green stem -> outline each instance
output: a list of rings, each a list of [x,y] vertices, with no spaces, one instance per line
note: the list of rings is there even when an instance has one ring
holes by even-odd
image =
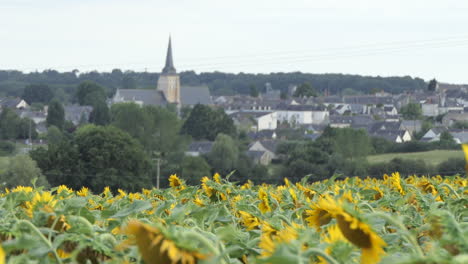
[[[371,212],[374,212],[374,210],[372,206],[366,202],[361,202],[362,205],[364,205],[369,208]]]
[[[315,255],[319,256],[323,258],[330,264],[339,264],[337,260],[336,260],[331,256],[327,254],[323,251],[317,248],[309,248],[308,250],[307,248],[307,253],[311,253]]]
[[[17,225],[24,225],[30,228],[33,232],[37,234],[42,241],[47,245],[54,255],[58,263],[62,264],[62,262],[56,251],[53,247],[50,241],[38,230],[36,226],[31,223],[30,221],[26,220],[19,220],[17,223]]]
[[[453,187],[445,183],[443,183],[438,186],[444,186],[451,190],[453,193],[457,198],[457,199],[461,199],[461,198],[457,192],[453,189]]]
[[[375,212],[371,215],[377,216],[383,218],[388,222],[389,222],[399,228],[404,233],[404,237],[405,237],[408,243],[412,244],[416,252],[419,256],[420,257],[424,257],[424,254],[420,246],[415,238],[411,235],[409,231],[406,227],[405,225],[391,217],[384,213],[380,212]]]

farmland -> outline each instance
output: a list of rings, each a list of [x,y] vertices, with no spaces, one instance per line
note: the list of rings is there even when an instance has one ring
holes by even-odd
[[[204,177],[199,186],[187,186],[183,180],[174,175],[169,178],[170,189],[147,189],[134,193],[106,188],[100,193],[93,194],[86,187],[74,191],[62,185],[49,190],[21,186],[0,192],[0,242],[0,263],[4,263],[3,251],[8,263],[334,263],[465,263],[468,253],[466,202],[468,197],[467,180],[462,177],[410,177],[403,179],[397,172],[380,180],[352,178],[340,181],[332,179],[311,184],[304,181],[294,184],[285,179],[282,185],[254,185],[250,182],[238,187],[216,173],[213,177]]]
[[[368,156],[367,160],[372,164],[382,162],[387,162],[392,159],[397,158],[413,160],[422,160],[431,165],[437,165],[451,158],[464,158],[463,151],[459,150],[434,150],[430,151],[421,152],[401,153],[390,153],[375,155]]]

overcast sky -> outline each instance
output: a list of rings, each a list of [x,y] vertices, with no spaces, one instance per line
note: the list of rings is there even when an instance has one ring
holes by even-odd
[[[169,33],[172,35],[175,65],[178,71],[191,70],[198,72],[215,71],[260,73],[297,71],[315,73],[343,73],[386,76],[407,75],[455,83],[468,83],[468,1],[458,0],[287,0],[152,0],[0,0],[0,69],[16,69],[26,71],[42,70],[51,68],[61,71],[77,69],[83,72],[92,70],[109,71],[114,68],[127,70],[159,72],[163,66]]]

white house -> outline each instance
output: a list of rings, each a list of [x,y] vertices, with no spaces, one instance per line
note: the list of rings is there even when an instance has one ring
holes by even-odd
[[[268,130],[273,130],[277,128],[277,123],[278,121],[277,116],[277,112],[270,112],[272,113],[267,113],[263,115],[260,115],[255,118],[257,122],[257,131]]]
[[[422,115],[425,116],[435,116],[439,115],[439,105],[434,103],[424,103],[422,104],[421,105],[422,111]]]
[[[264,130],[273,130],[277,128],[278,119],[277,118],[277,112],[270,112],[248,111],[238,111],[231,113],[229,115],[237,126],[245,127],[250,131],[254,131],[256,132]]]

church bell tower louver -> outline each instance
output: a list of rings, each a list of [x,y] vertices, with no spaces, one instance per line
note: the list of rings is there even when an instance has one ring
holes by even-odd
[[[165,65],[158,80],[157,87],[158,90],[162,91],[166,99],[169,103],[180,104],[180,79],[177,73],[173,63],[173,59],[171,43],[171,37],[169,37],[169,42],[166,56],[166,60]]]

